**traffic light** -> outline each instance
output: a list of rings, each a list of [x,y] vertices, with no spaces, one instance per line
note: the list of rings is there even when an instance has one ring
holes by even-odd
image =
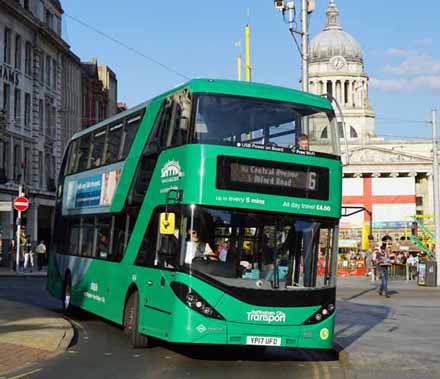
[[[362,226],[362,234],[361,249],[363,250],[367,250],[369,249],[370,241],[370,226],[367,224],[366,224]]]

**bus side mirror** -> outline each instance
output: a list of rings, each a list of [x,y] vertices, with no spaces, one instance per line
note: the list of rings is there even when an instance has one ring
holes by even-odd
[[[175,226],[175,213],[170,213],[164,212],[160,214],[160,234],[163,235],[170,235],[174,234]]]

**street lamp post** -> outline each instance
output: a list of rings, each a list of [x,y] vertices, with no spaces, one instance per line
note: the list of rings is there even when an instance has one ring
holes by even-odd
[[[440,211],[439,207],[440,203],[439,184],[439,171],[438,160],[437,137],[437,127],[436,123],[437,119],[436,109],[432,109],[432,128],[433,150],[433,179],[434,189],[433,193],[434,203],[435,230],[435,253],[437,265],[437,285],[440,286],[440,277],[439,273],[440,269]]]

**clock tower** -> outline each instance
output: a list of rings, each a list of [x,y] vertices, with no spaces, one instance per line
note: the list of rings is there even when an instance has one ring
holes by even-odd
[[[375,115],[370,105],[368,95],[368,84],[369,78],[364,69],[363,55],[359,43],[349,34],[342,30],[340,22],[340,14],[334,0],[330,0],[327,10],[327,21],[324,30],[311,41],[309,56],[309,91],[318,94],[330,93],[336,98],[342,109],[344,115],[345,129],[338,114],[340,136],[345,133],[349,142],[353,144],[364,144],[375,136]],[[310,130],[311,138],[324,142],[328,135],[327,127],[323,126]]]

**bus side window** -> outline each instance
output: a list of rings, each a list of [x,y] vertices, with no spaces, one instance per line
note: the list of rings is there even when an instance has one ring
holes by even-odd
[[[186,143],[188,138],[188,131],[190,123],[191,105],[191,98],[186,92],[182,92],[173,96],[171,101],[169,98],[164,121],[160,128],[162,128],[161,135],[161,146],[165,148],[176,146],[180,146]]]
[[[80,219],[78,218],[73,218],[70,222],[70,231],[69,242],[69,246],[66,252],[67,254],[74,255],[79,255],[79,251],[80,235],[81,230]]]
[[[81,137],[80,137],[79,141],[78,156],[76,168],[75,172],[76,171],[80,171],[84,170],[88,168],[90,149],[91,138],[91,134],[88,134]]]
[[[156,132],[156,136],[155,141],[159,144],[161,148],[166,148],[167,144],[169,128],[171,121],[173,110],[173,104],[170,99],[166,99],[164,107],[160,115],[158,121],[158,126]]]
[[[133,217],[123,212],[113,216],[112,225],[112,233],[111,237],[112,245],[111,256],[111,260],[114,261],[120,262],[124,256],[125,252],[133,226]]]
[[[155,211],[152,215],[148,226],[143,239],[137,256],[135,261],[135,265],[153,267],[154,265],[156,253],[156,245],[158,232],[159,218],[159,212]]]
[[[94,256],[101,259],[108,259],[110,255],[110,236],[111,216],[96,216],[96,237],[95,252]]]
[[[139,127],[142,120],[142,115],[139,115],[132,118],[129,118],[126,122],[124,133],[124,143],[122,155],[123,158],[126,158],[128,154],[133,142],[136,135]]]
[[[104,129],[93,133],[93,138],[91,146],[90,162],[89,167],[91,168],[98,167],[103,164],[103,158],[105,143],[106,134],[106,130]]]
[[[94,216],[90,217],[82,217],[81,224],[81,241],[80,256],[93,257],[94,237]]]
[[[76,171],[78,156],[78,140],[74,140],[71,144],[69,152],[68,161],[66,167],[66,175],[69,175],[75,173]]]
[[[118,123],[118,124],[110,126],[107,136],[107,149],[105,157],[105,164],[110,164],[117,161],[121,159],[121,148],[123,141],[123,123]]]

